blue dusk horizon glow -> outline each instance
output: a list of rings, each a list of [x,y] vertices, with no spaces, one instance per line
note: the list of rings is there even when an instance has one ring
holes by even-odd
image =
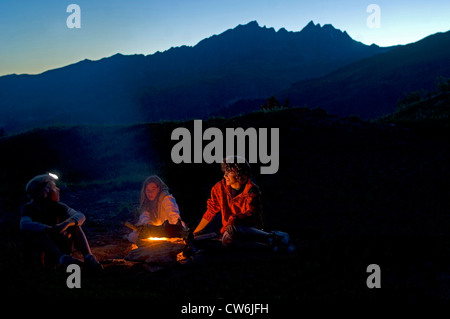
[[[184,45],[193,46],[203,39],[251,21],[257,21],[259,25],[277,30],[284,28],[289,31],[301,31],[311,20],[320,25],[331,24],[336,28],[346,32],[355,40],[368,45],[374,43],[380,46],[402,45],[418,41],[432,34],[450,30],[450,2],[446,0],[413,1],[403,0],[381,0],[377,1],[345,0],[339,1],[319,0],[312,2],[285,0],[276,1],[260,0],[239,0],[220,1],[194,0],[190,1],[170,0],[160,1],[138,0],[128,1],[120,0],[69,0],[28,1],[22,0],[1,0],[0,5],[0,76],[10,74],[35,74],[78,62],[85,59],[96,60],[119,53],[126,55],[139,54],[147,55]],[[66,10],[71,3],[80,7],[80,28],[69,28],[66,22],[71,13]],[[371,13],[366,10],[371,4],[375,4],[380,8],[379,17],[379,27],[371,27],[367,21]]]

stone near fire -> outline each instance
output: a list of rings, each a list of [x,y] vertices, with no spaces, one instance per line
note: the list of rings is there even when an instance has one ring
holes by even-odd
[[[151,241],[147,242],[142,246],[130,251],[125,257],[126,260],[143,262],[148,263],[164,264],[168,264],[177,262],[177,255],[182,252],[186,245],[184,241],[181,238],[180,240],[162,241]]]

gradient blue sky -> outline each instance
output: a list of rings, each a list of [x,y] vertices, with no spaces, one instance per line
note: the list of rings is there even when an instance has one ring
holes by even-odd
[[[376,43],[381,46],[387,46],[415,42],[431,34],[450,30],[450,1],[446,0],[341,0],[317,0],[311,1],[289,0],[192,0],[188,1],[172,0],[157,1],[151,0],[98,0],[0,0],[0,75],[16,73],[35,74],[77,62],[84,59],[96,60],[119,53],[126,54],[151,54],[157,51],[164,51],[174,46],[188,45],[193,46],[201,40],[239,25],[255,20],[262,26],[272,27],[277,30],[283,27],[290,31],[299,31],[311,20],[322,25],[331,24],[337,28],[346,31],[353,39],[368,44]],[[81,29],[69,29],[66,25],[66,18],[71,14],[66,12],[67,5],[74,3],[81,7]],[[381,7],[381,28],[370,29],[365,22],[370,14],[366,12],[367,5],[374,3]]]

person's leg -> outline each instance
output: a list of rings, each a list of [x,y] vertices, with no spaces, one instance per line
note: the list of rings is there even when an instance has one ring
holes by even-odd
[[[268,248],[270,234],[255,228],[248,227],[242,226],[234,226],[228,225],[223,235],[222,240],[222,245],[227,246],[242,248],[247,249],[262,249],[264,250]]]
[[[280,249],[283,251],[292,252],[295,250],[295,246],[291,243],[290,238],[288,234],[283,232],[277,231],[266,232],[262,230],[252,227],[248,227],[240,225],[236,226],[230,226],[227,230],[224,235],[227,234],[227,239],[230,243],[243,247],[260,247],[262,246],[274,251],[279,251]]]
[[[80,251],[83,255],[84,256],[93,254],[92,253],[88,241],[84,232],[80,226],[73,226],[68,228],[68,231],[71,235],[76,249]]]
[[[35,234],[37,235],[33,237],[33,241],[35,248],[39,251],[46,253],[46,259],[51,261],[52,263],[57,264],[61,258],[64,254],[59,248],[54,239],[46,232],[42,232]]]
[[[84,257],[84,263],[88,268],[99,269],[103,269],[103,267],[92,253],[89,243],[84,232],[80,226],[71,226],[68,230],[72,237],[76,248],[81,252]]]
[[[236,230],[235,235],[237,239],[252,241],[256,241],[264,244],[268,244],[271,242],[271,238],[273,237],[272,233],[269,233],[259,229],[252,227],[248,227],[239,225],[235,227]]]
[[[37,233],[34,238],[34,242],[38,250],[40,250],[44,252],[46,256],[45,260],[50,261],[50,263],[55,265],[59,264],[64,266],[75,263],[79,264],[78,260],[70,256],[72,249],[72,242],[65,237],[58,234],[53,234],[45,232]]]

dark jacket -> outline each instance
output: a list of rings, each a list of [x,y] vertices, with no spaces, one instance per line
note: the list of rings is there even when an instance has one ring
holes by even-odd
[[[49,226],[52,226],[62,222],[70,217],[76,221],[80,227],[86,219],[84,214],[76,211],[65,204],[48,200],[37,202],[33,200],[23,206],[21,214],[20,229],[22,230],[39,232],[45,229]]]

